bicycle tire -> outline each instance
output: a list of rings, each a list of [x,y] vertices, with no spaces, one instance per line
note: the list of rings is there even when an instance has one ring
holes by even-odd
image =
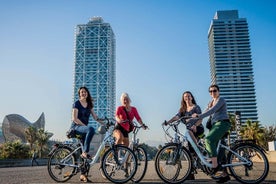
[[[135,155],[133,151],[127,147],[122,145],[116,145],[113,147],[106,151],[102,158],[101,165],[102,171],[106,178],[110,181],[114,183],[125,183],[129,181],[135,174],[137,170],[137,160]],[[121,164],[121,158],[126,159],[127,163],[125,164]]]
[[[100,157],[100,159],[101,161],[104,154],[109,148],[109,146],[106,146],[103,151],[102,150]],[[102,167],[100,167],[99,170],[101,175],[103,179],[107,179],[105,176],[104,172],[102,171]],[[100,163],[100,165],[101,165],[101,164]]]
[[[51,178],[57,182],[65,182],[69,180],[74,174],[76,170],[76,168],[74,167],[65,165],[65,164],[76,165],[76,158],[73,154],[69,156],[66,160],[66,162],[61,162],[62,158],[63,159],[72,152],[72,149],[68,147],[64,146],[66,147],[61,147],[56,149],[53,154],[49,157],[47,167],[48,172]]]
[[[269,165],[268,160],[263,150],[258,146],[254,144],[250,143],[243,143],[237,145],[232,148],[233,151],[240,154],[251,161],[251,165],[230,166],[229,168],[230,172],[235,179],[242,183],[246,184],[261,183],[267,177],[269,170]],[[239,160],[236,155],[235,155],[231,152],[229,152],[228,157],[228,163],[230,164],[234,164],[238,162]]]
[[[177,156],[177,152],[179,145],[177,144],[170,144],[165,146],[160,150],[159,150],[156,156],[155,163],[155,169],[158,175],[164,182],[176,184],[181,183],[186,180],[191,173],[192,169],[192,162],[191,157],[189,153],[186,148],[182,146],[180,149],[180,152],[177,159],[173,159]]]
[[[136,183],[140,182],[144,177],[147,170],[148,159],[147,154],[144,148],[140,145],[139,145],[133,149],[135,155],[137,159],[137,162],[138,164],[136,173],[131,180]]]

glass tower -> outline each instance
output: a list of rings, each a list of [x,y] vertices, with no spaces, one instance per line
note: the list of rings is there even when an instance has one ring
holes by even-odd
[[[75,32],[74,73],[73,96],[73,101],[78,100],[78,91],[79,87],[86,86],[89,90],[93,99],[94,109],[99,118],[110,117],[114,117],[115,107],[115,46],[115,36],[111,27],[109,23],[105,23],[101,17],[94,17],[86,24],[77,25]],[[90,117],[89,124],[96,128],[98,127],[98,123]]]
[[[228,112],[233,113],[240,110],[241,116],[241,122],[244,122],[249,119],[253,121],[258,121],[257,109],[252,64],[250,44],[249,34],[247,20],[244,18],[239,18],[238,11],[236,10],[229,10],[227,11],[217,11],[211,23],[208,33],[209,54],[211,75],[211,83],[219,85],[220,89],[220,93],[227,101]]]

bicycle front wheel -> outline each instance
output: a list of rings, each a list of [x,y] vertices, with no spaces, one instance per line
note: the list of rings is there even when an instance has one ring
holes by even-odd
[[[143,178],[146,172],[147,168],[147,160],[148,162],[147,154],[144,148],[140,145],[138,146],[133,149],[135,156],[136,156],[138,165],[136,173],[132,179],[132,181],[136,183],[140,182]]]
[[[231,173],[234,178],[242,183],[248,184],[259,183],[263,181],[266,177],[269,171],[269,164],[266,156],[262,150],[257,146],[253,144],[249,143],[243,143],[233,148],[232,150],[237,153],[242,157],[249,161],[250,162],[246,165],[237,165],[241,162],[245,162],[238,157],[240,156],[233,154],[235,153],[230,152],[228,156],[228,163],[234,165],[229,167],[229,169]]]
[[[52,154],[48,160],[48,162],[47,169],[49,174],[52,179],[58,182],[64,182],[69,180],[73,175],[74,172],[75,174],[75,165],[76,159],[74,155],[72,154],[71,153],[71,149],[67,147],[60,147],[62,148],[57,148],[57,150]]]
[[[135,156],[134,152],[127,147],[121,145],[117,145],[112,148],[111,148],[103,155],[101,165],[102,171],[106,178],[110,181],[114,183],[125,183],[129,181],[135,174],[137,170],[137,160]]]
[[[179,150],[179,145],[175,144],[170,144],[165,146],[157,153],[155,161],[155,168],[158,175],[164,182],[169,183],[181,183],[186,180],[191,172],[192,167],[191,162],[192,164],[191,158],[189,154],[186,149],[187,148],[181,147]]]

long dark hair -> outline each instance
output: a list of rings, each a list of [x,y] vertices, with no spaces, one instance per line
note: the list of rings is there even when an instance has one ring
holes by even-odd
[[[190,94],[192,98],[192,102],[195,106],[197,104],[194,97],[190,91],[185,91],[182,95],[181,101],[181,105],[179,111],[179,112],[184,113],[187,111],[187,105],[184,99],[184,94],[188,93],[189,94]]]
[[[83,86],[79,88],[78,92],[79,98],[80,96],[80,90],[83,89],[87,92],[87,96],[86,100],[88,105],[87,107],[90,109],[92,109],[94,107],[93,102],[93,98],[91,96],[89,91],[87,87]]]

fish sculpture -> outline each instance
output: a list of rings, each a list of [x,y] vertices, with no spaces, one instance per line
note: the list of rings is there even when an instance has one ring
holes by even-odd
[[[24,143],[26,143],[25,130],[31,126],[36,128],[37,129],[44,129],[45,127],[45,118],[44,113],[42,113],[39,118],[36,122],[32,123],[22,116],[17,114],[12,114],[6,115],[3,121],[2,126],[2,131],[4,138],[5,142],[10,141],[20,140]],[[48,133],[49,138],[50,137],[54,134],[51,133]]]

